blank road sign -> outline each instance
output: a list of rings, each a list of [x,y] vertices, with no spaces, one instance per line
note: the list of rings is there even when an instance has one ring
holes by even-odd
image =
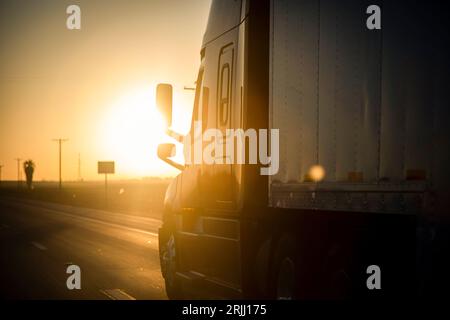
[[[99,161],[98,164],[98,174],[114,174],[115,172],[115,165],[114,161]]]

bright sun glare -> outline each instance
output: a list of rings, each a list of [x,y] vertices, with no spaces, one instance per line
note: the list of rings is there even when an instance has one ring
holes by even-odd
[[[164,142],[167,138],[164,132],[164,119],[155,108],[155,97],[151,87],[146,87],[134,90],[122,96],[110,107],[105,119],[105,125],[102,129],[103,143],[108,157],[116,162],[117,171],[124,175],[133,176],[157,175],[158,169],[165,166],[157,159],[156,152],[158,144]]]

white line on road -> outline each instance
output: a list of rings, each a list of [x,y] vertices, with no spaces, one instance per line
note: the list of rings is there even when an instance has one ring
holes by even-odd
[[[109,289],[107,290],[100,290],[100,292],[107,296],[109,299],[114,300],[136,300],[134,297],[128,294],[122,290],[120,289]]]
[[[86,217],[83,217],[75,215],[65,212],[60,212],[56,211],[58,214],[73,217],[77,219],[87,221],[104,225],[112,227],[124,229],[130,231],[139,233],[156,237],[158,237],[158,233],[152,232],[147,231],[126,226],[108,222],[102,221],[98,219]],[[45,209],[48,211],[55,211],[53,210]]]
[[[86,221],[101,224],[106,226],[124,229],[130,231],[152,236],[154,237],[158,237],[158,233],[154,232],[147,231],[140,229],[129,227],[115,223],[108,222],[100,220],[95,218],[91,218],[65,212],[56,210],[54,209],[44,208],[40,208],[45,211],[57,214],[60,216],[64,216]],[[33,206],[29,204],[22,203],[18,205],[20,205],[34,208]],[[17,205],[19,204],[14,204]]]
[[[44,251],[48,249],[43,245],[37,242],[31,242],[32,245],[39,249]]]

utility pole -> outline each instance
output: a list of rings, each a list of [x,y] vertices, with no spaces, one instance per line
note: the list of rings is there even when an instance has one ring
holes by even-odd
[[[78,157],[78,180],[81,181],[82,181],[81,172],[81,155],[79,152]]]
[[[59,188],[61,191],[62,187],[62,143],[68,141],[68,139],[64,139],[58,138],[60,139],[53,139],[53,141],[58,142],[59,146]]]
[[[17,186],[20,187],[21,178],[20,171],[20,163],[22,159],[18,158],[13,159],[17,161]]]
[[[2,182],[2,171],[3,165],[0,165],[0,186]]]

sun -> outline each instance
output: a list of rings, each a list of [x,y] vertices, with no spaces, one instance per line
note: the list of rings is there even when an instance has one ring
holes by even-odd
[[[166,167],[156,156],[157,145],[164,142],[168,139],[165,133],[164,120],[155,107],[155,94],[151,87],[145,86],[133,90],[118,97],[116,101],[107,108],[107,112],[104,118],[104,124],[101,129],[102,141],[105,152],[105,157],[116,162],[117,171],[126,176],[132,177],[153,175],[157,175],[163,172]]]

